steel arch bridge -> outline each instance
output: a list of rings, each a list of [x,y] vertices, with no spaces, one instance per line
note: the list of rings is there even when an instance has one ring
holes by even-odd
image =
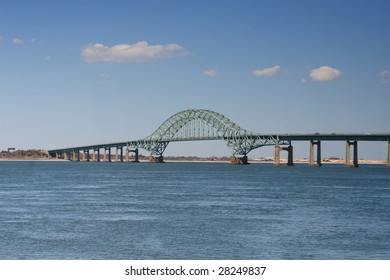
[[[338,133],[322,134],[318,133],[306,134],[261,134],[252,132],[241,127],[223,115],[214,111],[202,109],[190,109],[176,113],[163,122],[158,129],[148,136],[139,140],[68,148],[52,150],[48,151],[51,156],[61,157],[65,159],[70,159],[73,153],[73,160],[80,160],[80,154],[82,154],[84,160],[89,161],[90,151],[93,150],[93,157],[96,161],[100,161],[100,150],[103,149],[103,160],[106,160],[106,154],[108,151],[108,161],[111,161],[111,149],[116,147],[116,161],[118,161],[120,151],[120,161],[123,161],[123,148],[126,148],[126,159],[129,160],[129,152],[135,152],[135,161],[138,161],[138,149],[144,149],[150,152],[152,161],[162,162],[164,152],[170,142],[185,141],[214,140],[223,140],[232,152],[232,163],[248,163],[247,158],[247,154],[254,149],[264,146],[275,146],[275,161],[277,165],[280,160],[280,151],[284,150],[288,152],[288,165],[293,165],[293,148],[291,144],[292,141],[310,141],[310,164],[315,166],[314,159],[314,146],[317,146],[317,165],[321,165],[321,141],[346,141],[346,164],[349,165],[350,153],[350,147],[353,146],[354,150],[354,165],[357,166],[357,141],[388,141],[388,155],[387,165],[390,166],[390,133],[354,133],[350,134]],[[284,145],[288,145],[288,147],[279,147]]]
[[[165,121],[157,130],[147,137],[136,141],[129,142],[129,146],[140,148],[150,151],[152,156],[161,156],[170,142],[181,141],[218,140],[223,140],[230,149],[234,156],[246,156],[251,150],[268,145],[278,145],[286,144],[286,141],[280,141],[277,135],[261,135],[244,129],[223,115],[214,111],[201,109],[190,109],[176,113]]]

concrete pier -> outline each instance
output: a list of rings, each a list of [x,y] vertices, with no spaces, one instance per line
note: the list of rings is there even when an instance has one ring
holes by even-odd
[[[239,165],[245,165],[249,164],[248,159],[248,157],[246,156],[239,157],[233,156],[230,159],[230,164]]]
[[[164,157],[162,156],[155,156],[157,157],[153,156],[150,156],[149,158],[149,162],[152,163],[164,163]]]
[[[111,162],[111,148],[106,149],[108,150],[108,153],[107,158],[108,156],[107,161],[110,162]]]
[[[116,153],[115,162],[123,162],[123,148],[121,146],[117,146],[116,149]]]
[[[134,151],[133,149],[134,155],[134,162],[139,162],[139,151],[137,147]]]
[[[346,151],[345,164],[346,166],[357,167],[359,166],[358,161],[358,150],[357,141],[351,141],[347,140],[346,143]],[[351,157],[350,150],[351,144],[353,147],[353,160],[351,164]]]
[[[125,161],[128,162],[129,162],[129,149],[127,146],[125,156]]]
[[[100,150],[98,147],[97,149],[95,149],[96,154],[97,152],[97,156],[96,161],[99,162],[100,162]]]
[[[280,152],[282,148],[279,146],[275,146],[274,157],[274,164],[276,165],[280,165]]]
[[[294,165],[293,160],[293,146],[289,145],[288,147],[283,149],[284,151],[285,149],[288,153],[288,160],[287,164],[288,166],[292,166]]]
[[[312,166],[322,166],[321,159],[321,141],[315,141],[311,140],[310,143],[310,152],[309,165]],[[315,144],[317,147],[317,153],[316,162],[314,159],[314,148]]]
[[[390,139],[388,142],[388,153],[387,162],[387,166],[390,167]]]
[[[285,147],[275,146],[275,153],[274,160],[275,158],[274,164],[277,165],[281,165],[280,156],[280,152],[283,151],[287,151],[288,153],[287,165],[289,166],[293,166],[294,165],[293,160],[293,146],[291,145],[287,146],[289,147]]]

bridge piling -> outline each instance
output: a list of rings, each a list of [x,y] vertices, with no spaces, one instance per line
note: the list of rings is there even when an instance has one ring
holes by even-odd
[[[134,162],[139,162],[139,151],[137,147],[134,151],[135,155],[134,156]]]
[[[95,150],[97,154],[97,158],[96,161],[99,162],[100,162],[100,149],[99,148],[95,149]]]
[[[125,156],[125,161],[128,162],[129,162],[129,149],[127,146]]]
[[[283,148],[284,151],[285,149],[288,153],[288,160],[287,164],[288,166],[292,166],[294,165],[293,160],[293,146],[290,144],[287,148]]]
[[[288,166],[292,166],[294,165],[293,158],[293,147],[291,144],[287,147],[283,147],[283,148],[279,146],[275,146],[275,150],[274,163],[276,165],[281,165],[280,154],[281,151],[287,151],[288,153],[287,164]]]
[[[388,142],[388,153],[387,162],[387,166],[390,167],[390,139]]]
[[[274,165],[280,165],[280,155],[281,147],[279,146],[275,146],[274,157]]]
[[[108,148],[108,153],[107,157],[108,155],[108,160],[106,161],[111,162],[111,148]]]
[[[164,163],[164,157],[162,155],[158,156],[152,156],[152,154],[149,158],[149,162],[152,163]]]
[[[346,155],[345,160],[346,158],[345,165],[348,166],[353,167],[357,167],[359,166],[358,161],[358,151],[357,142],[356,140],[354,141],[347,140],[346,143]],[[351,159],[350,150],[351,144],[353,147],[353,160],[351,164]]]
[[[241,157],[232,156],[230,159],[230,164],[239,165],[245,165],[249,164],[248,159],[249,158],[245,155]]]
[[[119,152],[121,149],[121,148],[117,146],[116,149],[115,162],[119,162]]]
[[[345,160],[345,164],[346,166],[350,166],[350,143],[347,139],[346,144],[346,151]]]
[[[322,166],[321,159],[321,141],[318,140],[318,141],[311,140],[310,143],[310,154],[309,165],[312,166]],[[317,147],[317,153],[316,162],[314,159],[314,148],[315,144]]]
[[[117,145],[116,150],[115,162],[123,162],[123,150],[122,146],[118,146]]]

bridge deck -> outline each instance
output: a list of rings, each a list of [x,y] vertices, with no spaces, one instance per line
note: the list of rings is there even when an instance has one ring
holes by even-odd
[[[320,140],[333,141],[372,141],[390,141],[390,134],[378,133],[359,133],[349,134],[335,133],[325,134],[315,133],[313,134],[279,134],[278,136],[280,140],[293,141],[309,141],[311,140],[316,141]]]
[[[278,134],[270,135],[256,134],[249,137],[273,137],[282,141],[356,141],[390,141],[390,134],[380,133],[363,133],[349,134],[331,133],[329,134],[315,133],[313,134]],[[111,143],[82,146],[73,147],[65,148],[61,149],[49,150],[49,153],[52,154],[69,151],[102,149],[105,148],[107,149],[112,148],[123,147],[136,148],[138,143],[146,140],[140,140],[138,141],[132,141]],[[222,140],[224,140],[219,137],[204,137],[200,138],[173,138],[165,141],[169,142],[192,141]]]

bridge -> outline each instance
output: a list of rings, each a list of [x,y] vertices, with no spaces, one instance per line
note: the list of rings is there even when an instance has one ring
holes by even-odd
[[[50,150],[49,154],[53,157],[77,161],[112,161],[112,149],[116,149],[115,160],[121,162],[130,160],[130,153],[134,153],[134,161],[138,162],[138,153],[140,148],[150,152],[149,162],[164,162],[163,153],[170,142],[189,141],[222,140],[232,152],[231,163],[236,164],[247,164],[249,151],[265,146],[275,146],[275,165],[281,165],[280,155],[281,151],[287,151],[288,155],[287,165],[293,165],[293,150],[292,141],[310,141],[310,150],[309,165],[314,166],[321,166],[321,141],[345,141],[346,147],[345,165],[358,167],[358,141],[386,141],[388,145],[387,164],[390,168],[390,133],[371,133],[341,134],[337,133],[325,134],[318,133],[308,134],[260,134],[244,129],[223,115],[214,111],[201,109],[192,109],[179,112],[173,115],[161,124],[159,128],[147,137],[138,140],[67,148]],[[351,157],[351,146],[353,150]]]

